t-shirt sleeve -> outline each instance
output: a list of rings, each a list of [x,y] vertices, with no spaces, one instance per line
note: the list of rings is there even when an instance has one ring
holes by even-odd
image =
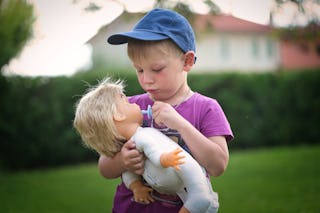
[[[206,104],[202,105],[203,107],[202,111],[200,131],[207,137],[218,136],[225,136],[227,141],[231,141],[234,137],[229,123],[225,114],[222,108],[218,102],[214,99],[208,99]]]

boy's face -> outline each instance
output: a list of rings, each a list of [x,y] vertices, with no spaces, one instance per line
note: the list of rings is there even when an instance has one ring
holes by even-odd
[[[137,123],[141,124],[143,120],[143,115],[142,115],[140,107],[136,104],[134,103],[129,103],[128,99],[127,98],[124,94],[118,94],[116,98],[117,109],[119,113],[120,113],[126,116],[126,121],[133,123]]]
[[[152,99],[159,101],[169,102],[179,91],[183,86],[187,84],[186,77],[187,71],[184,70],[184,55],[178,56],[173,53],[164,54],[161,50],[160,52],[156,44],[154,48],[148,48],[147,53],[143,53],[144,56],[132,61],[137,73],[138,80],[142,88],[149,94]]]

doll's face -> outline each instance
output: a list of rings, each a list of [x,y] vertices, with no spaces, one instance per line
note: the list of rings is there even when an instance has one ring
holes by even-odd
[[[118,94],[116,100],[117,108],[118,112],[126,116],[126,118],[127,122],[138,123],[141,125],[143,120],[143,115],[142,115],[140,107],[138,105],[134,103],[130,103],[127,98],[124,94]]]

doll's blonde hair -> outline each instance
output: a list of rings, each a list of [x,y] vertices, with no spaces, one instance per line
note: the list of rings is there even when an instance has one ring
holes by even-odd
[[[75,118],[73,124],[76,129],[79,133],[83,141],[88,147],[93,149],[103,156],[112,157],[118,152],[119,152],[126,139],[118,133],[114,123],[113,116],[117,111],[116,98],[117,94],[123,94],[124,86],[123,81],[119,80],[113,82],[111,78],[106,78],[96,86],[89,89],[78,102],[76,105]]]

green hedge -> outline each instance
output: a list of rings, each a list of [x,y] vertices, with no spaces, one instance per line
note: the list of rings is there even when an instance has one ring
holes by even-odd
[[[74,114],[74,105],[89,85],[94,85],[107,74],[102,71],[92,71],[85,73],[79,73],[71,77],[39,78],[14,77],[0,78],[1,103],[0,108],[0,168],[7,169],[19,169],[54,166],[74,163],[97,159],[97,154],[83,147],[80,138],[72,127],[72,122]],[[222,106],[230,122],[236,138],[230,145],[230,149],[280,145],[292,145],[302,143],[318,143],[317,133],[319,129],[320,109],[320,93],[318,89],[320,82],[320,74],[319,70],[305,72],[284,72],[257,74],[241,74],[237,73],[219,74],[190,74],[188,80],[192,89],[206,95],[217,99]],[[119,71],[108,74],[117,78],[125,78],[127,86],[126,93],[132,95],[142,92],[134,75]]]
[[[222,106],[230,122],[235,135],[235,140],[230,145],[231,148],[246,148],[263,146],[284,145],[290,145],[304,143],[319,143],[318,135],[320,116],[320,94],[319,90],[320,80],[320,70],[317,71],[288,73],[289,72],[257,74],[245,74],[199,75],[190,77],[190,84],[193,88],[197,88],[204,94],[217,99]]]

